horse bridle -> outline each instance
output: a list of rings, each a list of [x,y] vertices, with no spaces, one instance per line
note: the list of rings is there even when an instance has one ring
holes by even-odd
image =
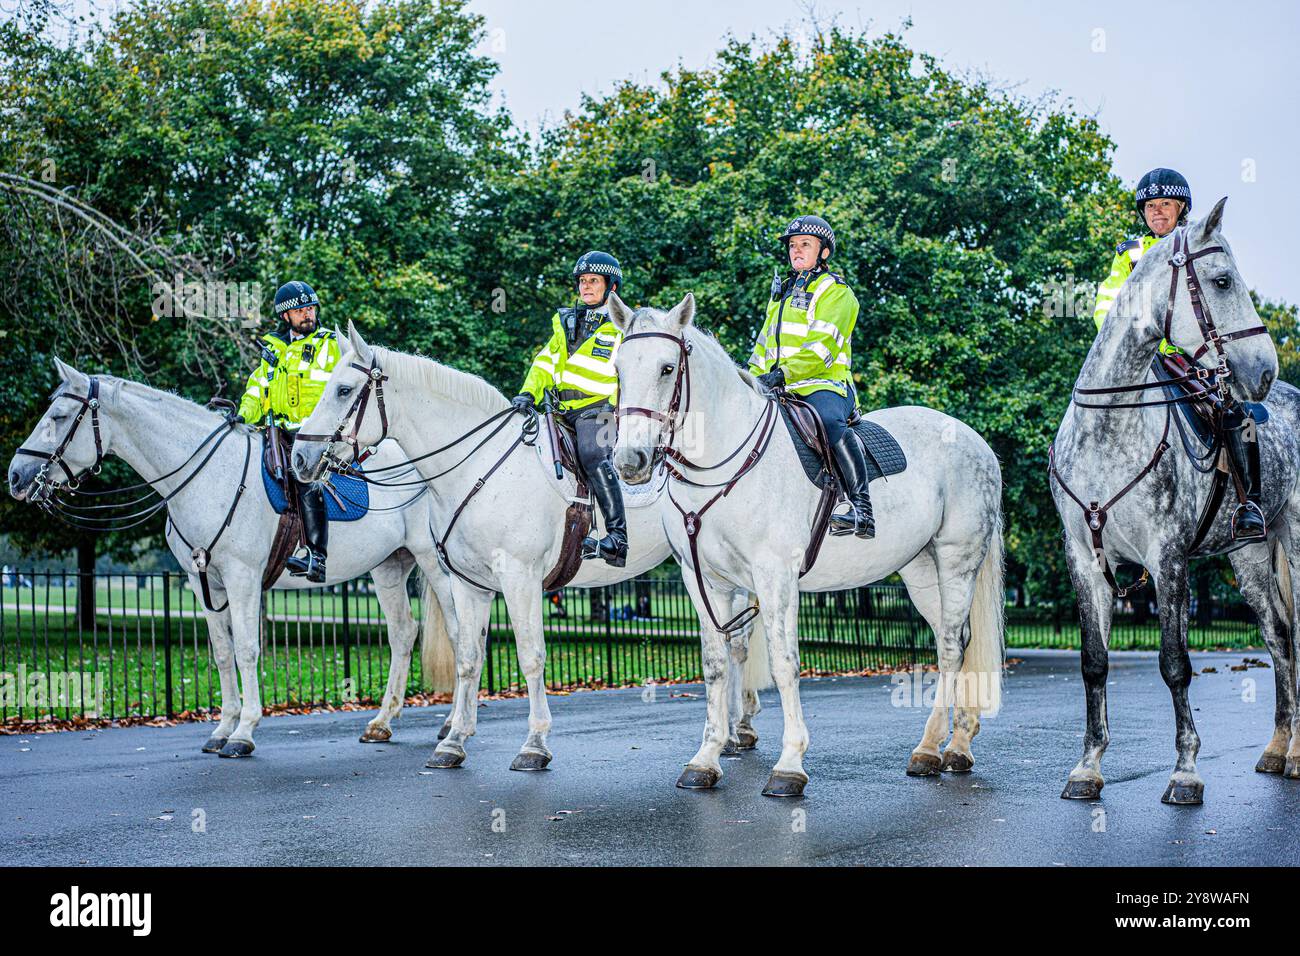
[[[1223,345],[1228,342],[1268,332],[1267,326],[1261,325],[1225,334],[1219,332],[1204,296],[1193,261],[1204,256],[1225,251],[1222,246],[1210,246],[1191,253],[1186,226],[1174,232],[1173,249],[1168,262],[1171,268],[1169,295],[1162,325],[1165,340],[1170,341],[1180,270],[1185,270],[1187,289],[1203,343],[1190,357],[1193,370],[1183,375],[1148,383],[1095,388],[1074,387],[1073,403],[1079,407],[1100,409],[1166,407],[1166,420],[1161,438],[1151,458],[1135,477],[1103,505],[1095,500],[1086,505],[1066,484],[1056,468],[1053,443],[1048,449],[1049,475],[1082,510],[1091,536],[1094,553],[1101,563],[1104,576],[1114,593],[1121,599],[1145,584],[1150,576],[1145,568],[1137,581],[1125,587],[1119,585],[1105,556],[1102,534],[1111,507],[1128,493],[1154,469],[1170,446],[1168,439],[1174,404],[1213,396],[1221,408],[1232,400],[1227,384],[1231,372]],[[1197,379],[1206,384],[1202,395],[1185,395],[1162,400],[1121,403],[1090,403],[1078,401],[1077,395],[1112,395],[1177,385]],[[1199,359],[1212,349],[1215,353],[1217,368],[1209,369],[1199,365]],[[1210,523],[1203,518],[1192,546],[1194,550],[1208,530]],[[1211,374],[1216,379],[1212,390],[1208,384]]]
[[[1224,402],[1229,401],[1227,382],[1231,375],[1223,343],[1269,332],[1267,326],[1261,325],[1225,334],[1219,331],[1203,296],[1200,281],[1194,266],[1195,259],[1225,251],[1222,246],[1209,246],[1192,253],[1185,226],[1174,232],[1173,250],[1168,261],[1171,271],[1169,294],[1162,325],[1163,336],[1167,342],[1171,340],[1173,314],[1176,303],[1180,270],[1185,270],[1187,289],[1203,343],[1189,358],[1194,368],[1184,375],[1149,383],[1096,388],[1073,388],[1076,395],[1112,395],[1177,385],[1196,379],[1206,383],[1206,391]],[[1122,403],[1086,403],[1074,398],[1074,404],[1087,408],[1125,408],[1167,405],[1193,400],[1196,396],[1185,395],[1177,398],[1146,402]],[[1211,369],[1199,365],[1199,359],[1212,349],[1215,353],[1217,368]],[[1216,379],[1214,390],[1209,389],[1208,382],[1212,374]]]
[[[692,564],[701,600],[716,631],[726,636],[743,627],[759,613],[758,605],[751,605],[725,622],[719,621],[708,597],[698,552],[698,540],[704,513],[728,493],[759,461],[769,446],[777,413],[775,402],[766,401],[764,411],[750,432],[731,454],[713,465],[704,466],[691,461],[672,445],[679,420],[689,408],[690,398],[689,363],[690,345],[684,337],[663,332],[651,331],[625,335],[621,343],[640,338],[663,338],[674,342],[679,347],[679,361],[676,379],[667,412],[637,406],[619,407],[615,417],[645,417],[661,423],[660,441],[654,452],[663,456],[668,474],[677,481],[694,487],[719,489],[699,508],[687,512],[668,489],[668,498],[681,514],[690,549]],[[710,471],[721,467],[735,458],[747,445],[757,431],[758,437],[749,453],[729,479],[715,483],[698,482],[689,478],[671,462],[696,471]],[[662,427],[668,425],[668,439],[664,441]]]
[[[296,440],[325,442],[330,445],[341,443],[349,445],[353,452],[352,462],[337,461],[327,450],[323,458],[334,461],[341,466],[360,463],[374,453],[378,445],[386,439],[388,434],[388,424],[382,384],[389,379],[379,366],[374,357],[369,367],[353,362],[349,366],[364,373],[368,377],[332,435],[297,433]],[[381,422],[381,434],[376,442],[368,444],[364,452],[360,448],[358,437],[372,391]],[[342,431],[349,421],[353,424],[346,437]]]
[[[38,492],[55,489],[62,482],[49,482],[49,470],[57,464],[67,477],[67,486],[73,490],[79,485],[79,477],[72,472],[64,458],[65,453],[86,415],[90,413],[96,453],[94,463],[80,474],[99,474],[104,457],[99,417],[99,381],[97,376],[89,376],[87,396],[64,393],[56,398],[68,398],[82,405],[69,430],[52,453],[20,446],[15,453],[45,460],[33,481],[34,489]]]

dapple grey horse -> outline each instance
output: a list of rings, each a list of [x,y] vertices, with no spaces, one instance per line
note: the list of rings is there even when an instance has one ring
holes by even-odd
[[[926,407],[890,407],[867,416],[895,435],[908,460],[906,471],[873,484],[876,538],[830,537],[806,577],[799,574],[820,496],[801,466],[792,440],[782,424],[762,425],[775,410],[764,388],[748,372],[737,367],[714,338],[694,327],[695,301],[690,293],[669,313],[645,307],[634,312],[611,293],[610,318],[625,333],[617,354],[620,426],[614,462],[626,482],[645,482],[664,455],[684,455],[706,465],[696,473],[677,456],[672,460],[707,487],[672,480],[658,507],[701,620],[708,710],[703,742],[678,782],[686,788],[711,788],[723,775],[718,759],[727,739],[728,703],[723,684],[729,626],[717,618],[739,593],[754,592],[767,638],[772,675],[780,692],[785,726],[781,755],[763,792],[773,796],[800,796],[808,780],[801,761],[809,741],[799,699],[798,609],[800,591],[827,591],[867,585],[898,570],[936,637],[942,684],[908,768],[911,775],[972,768],[971,741],[979,730],[979,712],[995,713],[1000,703],[1003,660],[1003,573],[1001,475],[997,457],[980,436],[958,420]],[[940,746],[948,736],[948,705],[953,705],[952,738],[941,755]],[[678,432],[685,445],[672,447]]]
[[[305,480],[317,475],[329,459],[350,453],[344,431],[355,444],[351,453],[388,435],[412,451],[414,465],[430,485],[433,527],[442,544],[450,577],[451,599],[443,604],[454,643],[457,679],[449,729],[426,765],[443,769],[459,767],[466,758],[465,745],[476,729],[477,698],[491,608],[497,590],[503,594],[515,633],[518,657],[530,696],[529,733],[511,769],[542,770],[553,758],[546,739],[551,725],[544,674],[543,581],[560,557],[571,490],[555,482],[550,455],[524,443],[523,416],[508,417],[465,442],[457,441],[511,407],[503,395],[481,378],[424,358],[368,344],[350,322],[347,341],[340,340],[341,361],[337,364],[312,415],[303,425],[291,456],[296,473]],[[612,567],[602,561],[585,561],[570,587],[597,587],[624,581],[661,563],[671,555],[655,508],[628,507],[629,556],[625,567]],[[747,750],[758,740],[748,719],[759,709],[756,691],[766,680],[766,658],[737,659],[731,665],[738,679],[730,684],[749,706],[744,718],[731,724],[732,745]]]
[[[41,420],[8,468],[9,491],[16,499],[40,503],[61,486],[98,467],[105,455],[122,457],[160,496],[175,495],[168,503],[167,543],[201,600],[202,592],[192,549],[213,547],[207,564],[213,608],[205,611],[213,655],[219,669],[222,701],[221,720],[202,749],[229,757],[248,756],[254,749],[253,734],[262,717],[258,662],[260,650],[261,582],[278,519],[260,484],[262,436],[247,426],[235,425],[206,460],[192,457],[196,447],[222,427],[222,416],[179,396],[124,379],[100,375],[92,378],[56,360],[61,382]],[[430,535],[428,495],[401,508],[412,496],[411,489],[378,489],[371,496],[372,511],[358,521],[331,524],[328,585],[371,572],[388,628],[391,657],[388,682],[379,714],[369,723],[361,739],[366,743],[387,740],[404,700],[410,660],[418,630],[406,592],[406,582],[417,561],[424,571],[423,645],[433,652],[448,645],[442,604],[448,599],[446,577],[437,564]],[[450,656],[426,654],[435,691],[450,689]],[[370,461],[376,468],[400,462],[406,457],[396,442],[387,442]],[[284,573],[273,587],[293,589],[317,586]],[[239,485],[246,487],[236,506],[232,506]]]
[[[1269,422],[1258,427],[1268,539],[1246,545],[1230,554],[1240,590],[1256,614],[1274,662],[1276,705],[1274,732],[1255,769],[1300,779],[1300,717],[1296,711],[1296,567],[1300,506],[1300,391],[1276,379],[1279,361],[1270,337],[1254,333],[1262,325],[1221,228],[1225,198],[1202,220],[1181,227],[1152,247],[1137,263],[1104,322],[1077,379],[1075,401],[1066,411],[1053,444],[1050,484],[1064,530],[1066,559],[1077,596],[1082,633],[1081,662],[1087,713],[1082,758],[1070,773],[1063,798],[1095,799],[1103,787],[1100,763],[1109,741],[1106,695],[1108,641],[1115,596],[1113,568],[1122,561],[1144,566],[1155,583],[1161,633],[1159,665],[1174,704],[1176,764],[1161,800],[1171,804],[1200,804],[1205,786],[1195,767],[1199,744],[1188,696],[1192,670],[1187,647],[1189,551],[1212,483],[1180,445],[1180,410],[1163,402],[1150,366],[1163,336],[1187,353],[1213,355],[1186,285],[1194,280],[1199,303],[1222,335],[1220,347],[1233,397],[1249,402],[1268,398]],[[1201,545],[1200,554],[1221,553],[1233,546],[1228,519],[1236,500],[1232,491]],[[1101,548],[1094,546],[1093,524],[1100,535]]]

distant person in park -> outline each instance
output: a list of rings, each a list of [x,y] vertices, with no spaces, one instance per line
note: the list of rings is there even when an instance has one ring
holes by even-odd
[[[1142,255],[1154,245],[1186,222],[1192,207],[1192,194],[1187,180],[1176,170],[1156,167],[1140,179],[1135,192],[1136,213],[1145,231],[1118,244],[1110,272],[1098,290],[1094,319],[1099,332],[1125,281]],[[1232,519],[1232,533],[1235,540],[1257,540],[1265,537],[1266,527],[1261,504],[1261,485],[1258,443],[1254,440],[1255,426],[1250,414],[1240,403],[1229,398],[1224,414],[1226,445],[1234,467],[1245,488],[1246,500],[1237,506]],[[1153,368],[1157,376],[1166,379],[1187,373],[1192,367],[1186,355],[1171,343],[1162,339]]]
[[[579,460],[605,521],[606,536],[598,540],[589,535],[582,544],[582,559],[601,558],[614,567],[625,566],[628,549],[625,511],[620,485],[610,460],[616,437],[617,374],[613,360],[622,335],[608,318],[608,296],[622,286],[623,275],[618,260],[604,251],[590,251],[577,260],[571,274],[578,300],[573,306],[560,308],[552,317],[552,338],[536,355],[513,405],[528,414],[550,394],[556,413],[575,433]]]
[[[783,258],[789,265],[785,276],[774,275],[764,324],[756,340],[748,363],[750,371],[769,389],[783,388],[800,396],[814,407],[822,422],[848,499],[849,512],[831,515],[831,533],[874,537],[874,520],[869,493],[866,460],[862,446],[846,425],[856,408],[856,396],[852,385],[850,340],[859,312],[858,300],[841,275],[829,271],[827,263],[837,249],[835,233],[823,217],[806,214],[793,220],[778,238],[784,245]]]
[[[319,328],[319,299],[311,286],[298,280],[281,285],[274,298],[274,312],[285,325],[260,337],[261,361],[248,380],[235,420],[261,427],[272,423],[290,433],[297,431],[314,410],[340,354],[334,335]],[[292,575],[301,576],[314,583],[325,582],[328,528],[324,491],[316,484],[298,482],[290,472],[288,479],[296,490],[306,546],[306,556],[292,555],[285,564]]]

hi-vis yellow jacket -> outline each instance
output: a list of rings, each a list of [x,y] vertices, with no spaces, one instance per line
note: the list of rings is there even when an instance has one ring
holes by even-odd
[[[803,287],[793,282],[780,298],[769,302],[766,321],[757,338],[748,364],[750,372],[758,376],[779,366],[785,371],[786,390],[802,395],[829,389],[847,397],[851,371],[850,339],[859,313],[859,305],[855,295],[838,275],[823,271]]]
[[[1139,239],[1135,238],[1124,241],[1117,246],[1110,273],[1098,289],[1094,318],[1097,329],[1100,330],[1106,316],[1112,307],[1125,281],[1132,272],[1138,260],[1154,245],[1158,242],[1159,238],[1151,234],[1147,234]],[[1181,350],[1162,339],[1159,349],[1163,354],[1182,354]]]
[[[269,411],[278,426],[295,430],[310,416],[322,393],[331,371],[340,359],[340,354],[333,332],[318,328],[312,334],[290,341],[288,330],[279,330],[268,333],[261,338],[262,358],[256,370],[250,375],[239,409],[240,416],[249,424],[261,424]]]
[[[564,309],[556,312],[552,319],[553,333],[547,345],[536,354],[520,392],[531,394],[536,402],[541,403],[545,389],[557,389],[561,410],[575,410],[603,402],[616,403],[618,382],[613,360],[623,336],[603,312],[594,312],[600,318],[595,330],[571,353],[563,322],[577,320],[573,309]]]

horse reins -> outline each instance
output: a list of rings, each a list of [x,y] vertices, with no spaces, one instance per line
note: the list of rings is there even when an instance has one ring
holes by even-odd
[[[673,446],[678,421],[689,409],[689,344],[684,337],[663,332],[652,331],[634,333],[624,336],[622,343],[639,338],[663,338],[675,342],[680,353],[677,375],[667,412],[636,406],[618,407],[616,417],[646,417],[661,424],[660,443],[655,450],[663,455],[665,467],[670,477],[695,488],[719,488],[701,507],[688,511],[674,498],[670,487],[667,495],[682,517],[699,594],[715,630],[726,636],[746,625],[759,613],[758,605],[751,605],[725,622],[720,622],[709,599],[698,551],[698,539],[704,514],[731,491],[735,486],[762,458],[770,444],[777,412],[775,401],[766,401],[764,411],[747,436],[728,456],[713,465],[703,466],[689,460]],[[747,445],[756,432],[758,436],[749,453],[729,479],[714,484],[692,480],[670,462],[676,462],[686,469],[703,472],[716,470],[734,459]],[[665,424],[669,427],[668,439],[663,442],[662,429]]]
[[[1094,552],[1101,564],[1105,579],[1121,600],[1149,580],[1149,572],[1144,568],[1138,580],[1125,587],[1119,585],[1105,556],[1102,534],[1110,508],[1128,493],[1155,468],[1170,446],[1168,440],[1173,405],[1184,402],[1210,400],[1219,408],[1232,400],[1226,384],[1231,374],[1223,343],[1269,332],[1265,325],[1261,325],[1226,334],[1220,333],[1204,300],[1201,284],[1194,266],[1195,259],[1224,251],[1222,246],[1210,246],[1191,253],[1186,226],[1173,233],[1173,249],[1168,261],[1171,268],[1169,294],[1162,325],[1165,340],[1170,341],[1180,270],[1185,270],[1186,286],[1203,343],[1190,357],[1193,370],[1166,380],[1121,386],[1090,388],[1074,387],[1072,402],[1081,408],[1102,409],[1166,407],[1166,419],[1162,435],[1150,460],[1130,482],[1103,505],[1094,500],[1088,506],[1067,486],[1056,466],[1053,443],[1048,447],[1049,475],[1083,511],[1091,535]],[[1203,393],[1161,400],[1115,403],[1080,402],[1076,395],[1117,395],[1182,384],[1193,381],[1205,382]],[[1199,366],[1199,359],[1212,349],[1215,353],[1217,368],[1209,369]],[[1208,515],[1201,521],[1193,548],[1200,542],[1209,526]],[[1212,375],[1214,379],[1213,389],[1208,384]],[[1179,422],[1180,436],[1186,441]]]

